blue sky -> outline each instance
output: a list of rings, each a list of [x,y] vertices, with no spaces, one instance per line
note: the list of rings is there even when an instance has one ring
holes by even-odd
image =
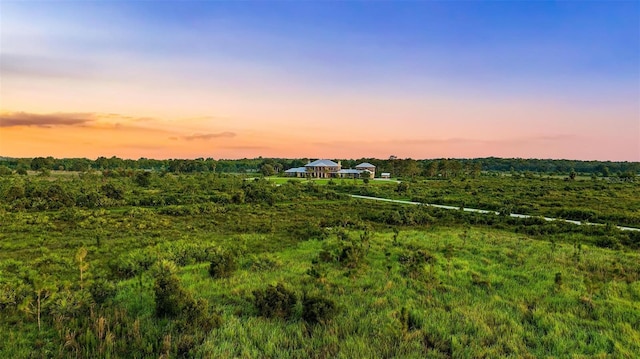
[[[233,133],[239,135],[206,143],[213,153],[202,153],[186,144],[161,145],[157,137],[153,150],[140,156],[201,155],[240,157],[256,155],[311,156],[383,156],[391,152],[411,158],[488,156],[640,160],[640,1],[504,1],[482,2],[425,1],[387,2],[356,1],[334,2],[254,1],[162,1],[25,2],[3,1],[1,7],[2,100],[0,109],[10,114],[88,113],[105,123],[104,113],[119,114],[121,126],[127,118],[149,118],[149,130],[175,131],[171,138],[210,133]],[[607,146],[599,151],[593,149],[596,141]],[[78,131],[70,128],[52,126],[52,130]],[[3,125],[0,136],[6,137],[10,129]],[[74,147],[82,157],[83,145]],[[211,118],[207,121],[191,121],[195,118]],[[12,152],[3,145],[0,152]]]

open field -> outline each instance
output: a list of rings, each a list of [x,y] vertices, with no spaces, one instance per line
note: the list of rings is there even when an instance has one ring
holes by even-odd
[[[508,176],[484,176],[474,179],[430,180],[417,180],[394,186],[370,187],[342,186],[337,190],[348,193],[395,199],[399,199],[461,207],[461,206],[499,212],[535,215],[601,223],[609,223],[634,227],[640,227],[640,203],[637,199],[640,188],[640,182],[612,182],[600,179],[585,181],[568,181],[563,179],[545,178],[515,178]]]
[[[502,188],[513,197],[517,195],[505,178],[483,178],[458,182],[436,181],[406,183],[341,183],[322,185],[316,181],[279,183],[214,174],[164,175],[133,173],[129,176],[74,175],[54,178],[10,176],[0,178],[0,315],[0,356],[16,358],[39,357],[292,357],[368,357],[463,358],[587,356],[632,358],[640,349],[640,235],[615,230],[612,226],[584,226],[441,209],[352,199],[345,192],[379,193],[397,197],[410,196],[429,190],[463,193],[465,181],[472,188]],[[562,181],[547,183],[520,179],[524,198],[529,198],[529,188],[568,186],[576,189],[558,202],[599,191],[587,180],[584,187]],[[637,184],[596,183],[622,200],[614,207],[600,210],[625,213],[636,203],[629,197]]]
[[[270,182],[278,184],[282,184],[286,183],[290,181],[296,181],[301,183],[305,183],[309,182],[321,185],[356,185],[360,186],[365,184],[365,180],[356,178],[350,179],[310,179],[291,177],[280,177],[273,176],[269,177],[264,178]],[[382,179],[376,178],[368,181],[367,184],[376,185],[388,185],[397,183],[397,179]]]

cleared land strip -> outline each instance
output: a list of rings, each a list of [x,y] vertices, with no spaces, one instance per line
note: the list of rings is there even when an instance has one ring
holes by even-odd
[[[453,210],[460,210],[460,207],[425,203],[401,200],[397,200],[384,198],[375,197],[358,195],[351,195],[351,197],[362,199],[383,201],[403,204],[422,205]],[[573,220],[555,218],[518,214],[511,213],[509,217],[522,218],[540,217],[547,221],[557,221],[555,220],[563,221],[579,225],[603,225],[599,223],[584,222]],[[462,208],[463,211],[487,214],[499,214],[499,212],[494,211],[470,208]],[[618,229],[628,231],[640,231],[640,228],[635,228],[615,225]]]

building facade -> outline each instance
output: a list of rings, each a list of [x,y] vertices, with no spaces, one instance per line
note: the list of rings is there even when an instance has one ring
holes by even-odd
[[[355,169],[342,169],[340,161],[336,162],[326,159],[321,159],[307,163],[304,167],[291,168],[285,171],[285,175],[293,177],[308,178],[373,178],[375,175],[375,166],[369,163],[364,163],[357,165]]]

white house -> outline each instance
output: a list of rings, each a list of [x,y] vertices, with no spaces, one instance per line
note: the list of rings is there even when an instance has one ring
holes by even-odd
[[[356,170],[362,171],[361,172],[361,176],[367,174],[364,172],[368,171],[370,174],[369,173],[369,178],[374,178],[375,176],[375,166],[369,163],[365,162],[360,164],[356,166]]]
[[[355,169],[342,169],[340,161],[336,162],[326,159],[321,159],[307,163],[304,167],[291,168],[285,171],[286,176],[298,177],[319,178],[364,178],[362,177],[373,178],[375,175],[375,166],[369,163],[362,163],[357,165]]]

